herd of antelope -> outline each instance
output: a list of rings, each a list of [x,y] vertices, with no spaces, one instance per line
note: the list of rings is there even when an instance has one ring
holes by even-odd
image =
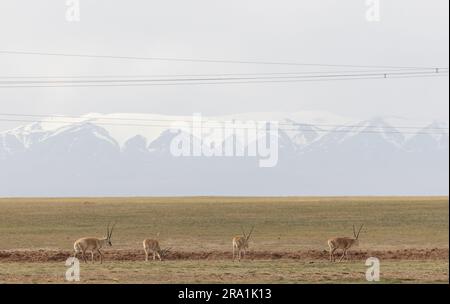
[[[100,263],[103,263],[103,254],[101,249],[108,246],[112,246],[112,242],[111,239],[115,224],[112,225],[111,230],[108,224],[105,238],[101,238],[87,237],[79,239],[74,243],[74,258],[78,253],[82,255],[83,260],[87,263],[86,253],[91,253],[91,261],[94,262],[94,254],[97,253],[100,257]],[[353,237],[340,237],[332,238],[327,241],[329,247],[330,261],[335,262],[335,250],[342,250],[342,254],[339,260],[340,263],[345,256],[348,260],[347,252],[351,247],[355,247],[359,245],[359,237],[363,224],[360,227],[357,233],[353,224]],[[245,257],[249,244],[250,238],[253,232],[254,227],[252,227],[247,235],[242,228],[242,235],[235,236],[232,240],[232,256],[233,262],[237,257],[238,261]],[[145,254],[145,261],[149,261],[150,253],[155,261],[157,257],[161,261],[167,254],[171,248],[161,249],[158,239],[145,239],[143,242],[143,247]]]

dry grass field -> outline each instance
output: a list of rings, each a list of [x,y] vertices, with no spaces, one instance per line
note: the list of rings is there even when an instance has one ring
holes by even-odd
[[[189,198],[140,198],[0,199],[0,283],[64,283],[65,260],[71,253],[73,243],[78,237],[89,236],[102,237],[109,222],[117,221],[112,248],[108,249],[105,264],[82,264],[82,283],[200,283],[204,282],[221,283],[326,283],[365,282],[365,257],[375,255],[381,259],[382,282],[448,282],[449,212],[448,197],[383,197],[295,198],[249,198],[193,197]],[[352,236],[352,224],[358,225],[366,224],[360,236],[360,247],[355,249],[351,260],[337,265],[327,262],[326,240],[333,236]],[[241,232],[241,226],[248,227],[255,225],[249,260],[239,263],[231,261],[231,237]],[[159,231],[162,247],[172,247],[172,255],[163,263],[144,263],[141,243],[144,238],[154,237]]]
[[[107,262],[103,264],[81,264],[81,283],[178,283],[312,283],[366,283],[365,276],[366,267],[363,260],[330,265],[327,261],[299,261],[286,259],[276,260],[255,260],[238,263],[224,260],[194,261],[168,261],[160,263],[146,263],[142,261],[124,262]],[[440,261],[388,261],[381,262],[381,283],[448,283],[448,262],[444,260]],[[67,269],[63,263],[47,262],[45,263],[0,263],[0,283],[65,283],[64,275]]]

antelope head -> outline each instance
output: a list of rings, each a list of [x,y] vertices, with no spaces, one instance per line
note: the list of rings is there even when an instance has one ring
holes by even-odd
[[[251,236],[254,229],[254,226],[252,226],[252,227],[248,235],[247,235],[242,227],[241,228],[243,233],[244,241],[245,239],[244,246],[242,247],[247,248],[248,248],[249,244],[249,241]]]
[[[161,259],[165,259],[167,257],[171,250],[170,246],[169,248],[161,249],[159,252]]]

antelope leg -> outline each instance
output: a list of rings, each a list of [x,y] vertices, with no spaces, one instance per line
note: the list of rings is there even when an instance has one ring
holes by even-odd
[[[97,251],[100,256],[100,261],[102,265],[103,262],[103,256],[102,252],[98,249]]]
[[[335,261],[335,254],[334,254],[336,249],[334,248],[330,250],[330,261],[333,262]]]

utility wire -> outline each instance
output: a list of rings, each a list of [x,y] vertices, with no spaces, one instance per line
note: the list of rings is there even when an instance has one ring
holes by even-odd
[[[353,76],[348,76],[339,78],[335,77],[323,77],[319,78],[315,77],[309,77],[305,79],[276,80],[274,79],[267,80],[227,81],[217,81],[213,80],[206,82],[187,81],[179,82],[149,82],[145,83],[137,81],[133,83],[124,83],[122,80],[120,83],[94,84],[90,83],[76,84],[41,84],[43,85],[35,84],[18,84],[14,85],[4,84],[0,84],[0,88],[69,88],[92,87],[139,87],[162,86],[200,85],[212,85],[235,84],[257,84],[280,83],[314,82],[339,81],[353,80],[396,79],[419,78],[429,78],[448,77],[448,73],[434,73],[426,74],[420,73],[420,75],[390,75],[382,74],[370,76],[359,77]]]
[[[27,117],[49,119],[57,118],[68,119],[77,119],[93,121],[127,121],[148,122],[185,123],[192,123],[192,120],[182,119],[156,119],[152,118],[148,119],[138,118],[110,118],[90,116],[88,117],[64,115],[22,114],[14,113],[0,113],[0,120],[1,116],[12,117]],[[288,123],[279,122],[277,125],[305,127],[330,127],[337,128],[341,127],[348,128],[358,128],[362,127],[361,125],[349,124],[327,124],[305,123],[300,123],[296,122]],[[363,126],[366,128],[389,129],[415,129],[419,130],[424,128],[424,126],[404,126]],[[242,121],[234,118],[229,118],[231,119],[218,121],[213,119],[204,121],[208,123],[213,122],[218,124],[233,121]],[[442,127],[427,127],[427,130],[448,130],[448,128]],[[36,120],[44,122],[43,120]]]
[[[386,78],[390,77],[413,76],[415,75],[420,76],[440,74],[446,74],[449,72],[374,72],[372,73],[348,74],[333,74],[290,76],[270,76],[248,77],[217,77],[213,78],[209,77],[201,78],[169,78],[147,79],[124,79],[80,80],[19,80],[6,80],[8,81],[0,80],[0,84],[8,85],[41,84],[82,84],[86,83],[90,84],[105,83],[136,83],[169,82],[189,82],[222,81],[239,81],[262,80],[270,80],[289,79],[293,80],[300,79],[326,79],[330,78],[335,79],[345,78],[374,77],[382,77]]]
[[[318,71],[288,72],[244,73],[236,73],[202,74],[172,74],[138,75],[68,75],[60,76],[62,75],[50,76],[51,75],[39,76],[35,75],[31,76],[18,75],[0,76],[0,79],[89,79],[130,78],[149,78],[172,77],[210,77],[233,76],[256,76],[279,75],[305,75],[312,74],[310,75],[323,74],[328,75],[328,74],[373,73],[375,70],[352,70],[354,71],[345,70],[343,71]],[[448,72],[448,68],[443,68],[431,71],[429,69],[423,69],[423,72],[434,72],[438,73],[443,72]],[[393,72],[404,72],[406,69],[388,69],[380,72],[388,73]],[[418,69],[414,71],[421,71]]]
[[[229,60],[221,59],[204,59],[182,58],[154,57],[126,56],[103,55],[87,54],[62,53],[56,52],[19,51],[4,50],[0,50],[0,54],[11,55],[23,55],[46,56],[68,57],[77,58],[106,59],[128,60],[149,61],[158,61],[181,62],[210,63],[233,64],[243,64],[266,65],[300,66],[332,67],[364,68],[390,68],[413,69],[434,69],[438,67],[411,67],[389,66],[358,65],[344,64],[333,64],[311,63],[288,62],[266,61]]]
[[[448,135],[448,132],[426,132],[422,131],[416,132],[385,131],[375,130],[351,130],[333,129],[327,130],[323,129],[317,130],[293,128],[278,128],[278,130],[287,131],[301,131],[307,133],[347,133],[382,134],[387,134],[420,135]],[[173,125],[163,125],[131,124],[107,123],[95,123],[94,125],[103,126],[115,126],[138,127],[168,128],[180,130],[186,128],[184,127]],[[90,123],[94,123],[87,121],[76,122],[58,121],[54,120],[48,121],[36,120],[14,119],[4,119],[0,118],[0,121],[9,122],[20,122],[43,123],[68,124],[71,125],[84,125]],[[190,126],[187,128],[194,129],[225,129],[227,126],[221,126],[217,127],[213,126]],[[242,127],[237,126],[231,129],[251,130],[260,129],[262,128]]]

